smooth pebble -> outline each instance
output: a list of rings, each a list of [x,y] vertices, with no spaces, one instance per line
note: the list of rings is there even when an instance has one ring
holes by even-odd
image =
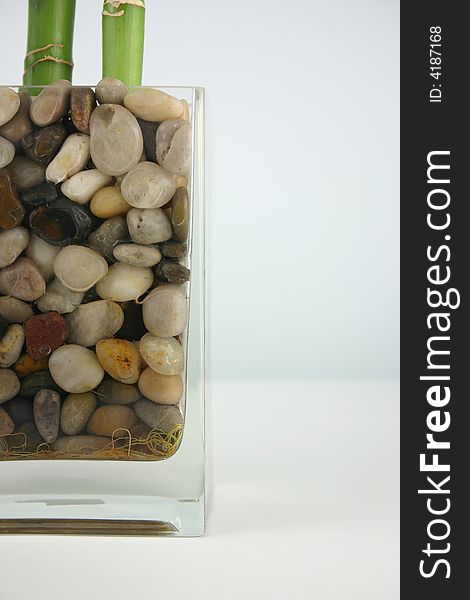
[[[32,234],[25,252],[26,256],[32,260],[33,260],[46,282],[52,279],[54,275],[54,262],[61,249],[59,246],[50,244],[36,235]]]
[[[191,143],[192,129],[189,123],[181,119],[165,120],[159,127],[156,133],[156,155],[158,163],[165,169],[174,174],[189,177],[191,169]]]
[[[36,300],[44,294],[46,285],[44,280],[37,266],[31,259],[24,257],[19,257],[15,262],[0,271],[0,293],[4,295],[10,295],[21,300],[28,301],[32,301]]]
[[[51,125],[64,116],[68,109],[71,89],[71,83],[66,80],[57,80],[48,87],[45,87],[37,96],[33,97],[30,109],[30,115],[32,122],[41,127],[45,127]]]
[[[136,116],[147,121],[160,122],[165,120],[178,118],[182,115],[184,108],[180,100],[159,90],[151,88],[137,88],[128,92],[124,99],[124,105]]]
[[[90,146],[91,156],[95,167],[104,173],[113,176],[125,174],[138,163],[141,157],[143,149],[143,140],[141,131],[138,123],[134,116],[125,108],[116,104],[102,104],[93,111],[90,121]]]
[[[126,86],[118,79],[110,77],[105,77],[96,85],[96,96],[100,104],[123,104],[126,95],[128,91]]]
[[[79,292],[83,292],[89,289],[105,277],[108,271],[108,266],[105,259],[92,249],[81,246],[72,245],[63,248],[57,256],[54,263],[54,270],[56,276],[64,286],[73,291]]]
[[[63,346],[55,351],[51,356],[49,362],[49,367],[51,375],[58,386],[69,393],[81,393],[90,391],[96,388],[101,382],[104,376],[104,371],[95,353],[88,349],[78,345],[69,344]]]
[[[89,433],[99,436],[114,436],[114,438],[122,437],[126,435],[126,431],[133,427],[136,421],[136,416],[134,410],[126,406],[118,405],[109,405],[97,408],[89,420],[87,425],[87,429]]]
[[[29,304],[19,299],[9,296],[0,296],[0,316],[9,323],[16,323],[23,324],[33,313],[33,309]]]
[[[153,274],[150,268],[143,267],[139,267],[123,263],[116,263],[110,267],[107,274],[96,286],[96,291],[101,298],[111,300],[118,302],[124,302],[132,300],[136,300],[150,288],[153,282]]]
[[[174,179],[170,173],[161,167],[151,162],[145,161],[140,163],[130,171],[124,178],[121,185],[121,191],[128,204],[136,208],[158,208],[166,204],[172,197],[176,189],[176,184]]]
[[[46,170],[46,179],[55,183],[61,183],[84,168],[90,156],[90,136],[81,133],[77,133],[69,136],[65,141],[58,153],[48,166]]]
[[[75,292],[67,288],[57,279],[54,279],[47,285],[45,294],[39,298],[36,302],[38,309],[42,312],[55,311],[62,314],[72,313],[81,303],[84,296],[84,292]]]
[[[60,407],[60,395],[55,391],[47,389],[43,389],[36,394],[34,398],[33,404],[34,420],[39,433],[46,443],[52,443],[57,439],[59,431]]]
[[[124,320],[124,314],[121,308],[117,303],[105,300],[98,300],[80,306],[71,314],[66,317],[69,329],[69,342],[86,347],[94,346],[99,340],[112,337],[122,327]]]
[[[141,398],[141,393],[136,385],[122,383],[113,379],[105,379],[98,387],[96,390],[96,394],[101,403],[125,405],[132,404],[140,398]]]
[[[10,400],[15,397],[18,393],[20,388],[20,382],[17,375],[13,370],[6,368],[0,368],[0,405]]]
[[[140,244],[153,244],[166,241],[172,238],[173,234],[172,226],[170,221],[161,208],[153,209],[141,209],[133,208],[127,214],[126,218],[130,236],[135,243]]]
[[[108,219],[113,217],[125,215],[131,208],[131,207],[124,198],[120,190],[119,186],[113,185],[115,186],[106,186],[97,191],[93,196],[90,203],[90,211],[96,216],[103,219]]]
[[[156,373],[152,368],[147,368],[142,373],[139,380],[138,385],[140,391],[144,397],[160,404],[169,404],[173,405],[179,402],[183,393],[183,382],[180,375],[175,375],[169,376]]]
[[[173,338],[164,338],[156,336],[148,332],[141,338],[139,347],[141,355],[151,369],[163,375],[177,375],[183,372],[184,368],[184,356],[183,349],[180,343]]]
[[[114,338],[110,339],[103,339],[97,342],[96,347],[96,353],[101,365],[110,376],[117,381],[127,384],[134,384],[139,380],[141,368],[141,362],[139,352],[134,344],[126,340]]]
[[[161,405],[146,399],[140,399],[134,404],[134,408],[137,415],[145,424],[153,429],[160,430],[168,434],[175,426],[183,424],[183,419],[180,411],[177,407],[170,405]]]
[[[6,87],[0,87],[0,126],[1,126],[8,122],[15,116],[19,109],[20,105],[20,99],[18,95],[15,91],[10,88]]]
[[[157,336],[165,338],[173,337],[182,333],[186,326],[187,322],[188,310],[186,294],[184,290],[177,286],[172,285],[156,287],[145,299],[143,303],[143,320],[147,330]]]
[[[103,174],[97,169],[91,169],[77,173],[64,182],[61,187],[61,190],[64,195],[73,201],[79,204],[87,204],[98,190],[109,184],[112,180],[111,176]]]
[[[20,226],[12,229],[0,232],[0,269],[13,263],[28,245],[30,235],[27,229]]]
[[[159,249],[153,246],[134,244],[121,244],[114,247],[113,252],[115,258],[119,261],[128,264],[141,267],[151,267],[157,264],[161,259],[161,253]]]
[[[86,426],[89,419],[96,408],[97,402],[96,395],[92,392],[77,394],[71,394],[66,397],[63,403],[60,416],[60,427],[63,432],[70,436],[79,434]]]

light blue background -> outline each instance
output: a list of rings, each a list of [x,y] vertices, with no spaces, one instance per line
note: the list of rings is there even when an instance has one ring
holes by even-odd
[[[336,378],[395,377],[398,373],[399,314],[398,298],[399,224],[399,108],[399,11],[395,0],[289,0],[239,0],[230,3],[211,0],[148,0],[144,84],[195,84],[207,87],[207,168],[209,303],[209,374],[214,378]],[[75,75],[76,83],[96,83],[100,78],[100,0],[77,0]],[[21,80],[27,18],[27,1],[2,3],[2,44],[9,54],[2,59],[1,78],[5,84]]]

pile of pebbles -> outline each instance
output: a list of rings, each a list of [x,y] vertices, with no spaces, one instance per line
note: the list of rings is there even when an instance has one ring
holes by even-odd
[[[185,358],[181,339],[187,326],[189,272],[187,258],[189,223],[188,181],[191,167],[191,128],[187,103],[153,88],[127,89],[122,82],[106,77],[94,89],[74,86],[62,79],[35,96],[0,87],[0,457],[25,455],[46,447],[50,456],[88,455],[113,446],[113,439],[131,434],[133,440],[143,440],[155,432],[167,434],[183,424],[182,405]],[[144,444],[138,450],[151,453]]]

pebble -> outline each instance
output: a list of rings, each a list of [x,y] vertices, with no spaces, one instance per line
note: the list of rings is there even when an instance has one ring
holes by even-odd
[[[6,170],[0,170],[0,228],[11,229],[22,223],[25,214],[24,209],[20,201],[17,193],[13,186],[10,171]]]
[[[90,207],[91,212],[96,216],[103,219],[108,219],[113,217],[125,215],[129,211],[131,207],[124,198],[118,186],[111,186],[103,187],[94,194],[91,200]]]
[[[52,446],[52,449],[57,452],[75,455],[84,455],[91,454],[99,450],[103,449],[111,443],[110,439],[106,437],[91,435],[78,435],[76,436],[69,436],[59,437]]]
[[[34,315],[27,320],[24,325],[24,329],[27,352],[34,360],[41,360],[48,357],[52,352],[64,344],[68,337],[68,327],[64,318],[58,312],[49,312],[44,314]]]
[[[172,285],[156,287],[145,299],[143,303],[143,321],[148,331],[159,337],[174,337],[182,333],[187,324],[188,310],[186,294],[184,290],[177,286]]]
[[[106,436],[111,437],[114,433],[114,438],[120,437],[125,435],[125,431],[116,431],[120,429],[130,430],[136,422],[136,416],[134,410],[126,406],[118,405],[109,405],[97,408],[88,422],[87,429],[89,433],[99,436]]]
[[[136,401],[141,398],[141,394],[137,386],[128,384],[122,383],[113,379],[105,379],[98,387],[95,392],[100,402],[108,404],[125,405],[132,404]]]
[[[162,255],[168,258],[178,259],[186,256],[188,248],[186,243],[170,240],[160,245],[160,250]]]
[[[150,333],[146,333],[140,341],[140,352],[143,358],[150,368],[162,375],[177,375],[183,372],[184,366],[184,353],[181,344],[173,338],[164,338],[156,336]]]
[[[23,353],[16,362],[14,366],[14,370],[20,379],[25,377],[31,374],[48,369],[48,357],[43,358],[39,360],[34,360],[28,353]]]
[[[127,238],[129,234],[127,224],[125,218],[121,216],[117,216],[107,220],[98,227],[88,238],[88,243],[91,248],[110,261],[114,259],[113,251],[116,244],[120,241]]]
[[[13,370],[6,368],[2,368],[0,371],[0,405],[10,400],[15,397],[18,393],[20,388],[20,382],[17,375]]]
[[[9,323],[24,323],[33,313],[31,306],[25,302],[16,298],[9,296],[0,296],[0,316]]]
[[[20,448],[16,448],[14,452],[19,452],[27,454],[36,452],[41,444],[44,444],[44,440],[40,435],[32,418],[30,421],[26,422],[16,429],[14,441],[15,446],[20,446]],[[32,401],[30,401],[30,402],[32,406]]]
[[[128,92],[124,99],[124,105],[136,116],[147,121],[160,122],[165,120],[178,118],[182,115],[184,108],[180,100],[159,90],[150,88],[137,88]]]
[[[97,169],[91,169],[77,173],[63,183],[61,187],[61,191],[66,197],[79,204],[87,204],[96,192],[111,182],[112,178],[108,175],[103,174]]]
[[[20,99],[17,93],[13,90],[7,87],[0,87],[0,127],[7,123],[15,116],[19,109],[20,105]]]
[[[136,423],[130,431],[133,440],[137,440],[146,441],[152,429],[145,424],[141,421],[137,421]],[[141,452],[148,454],[153,454],[149,448],[145,443],[139,444],[134,443],[132,447],[134,451]]]
[[[45,281],[49,281],[54,275],[54,261],[61,249],[60,247],[48,243],[33,233],[30,237],[29,243],[25,252],[26,256],[34,261]]]
[[[125,97],[128,91],[126,86],[118,79],[110,77],[105,77],[96,85],[96,96],[100,104],[118,104],[122,105]]]
[[[78,434],[85,428],[88,421],[96,408],[97,402],[96,395],[92,392],[77,394],[71,394],[66,397],[63,403],[60,416],[60,428],[66,435],[73,436]]]
[[[0,407],[0,436],[8,435],[13,433],[15,429],[15,425],[12,419],[4,409]]]
[[[156,133],[158,128],[160,124],[155,122],[148,121],[138,118],[138,122],[142,132],[143,137],[144,149],[146,156],[147,160],[154,162],[157,162],[156,155]]]
[[[38,309],[42,312],[54,311],[60,314],[65,314],[74,312],[82,301],[84,296],[84,292],[75,292],[68,289],[57,279],[54,279],[47,285],[45,294],[39,298],[36,302]]]
[[[0,135],[15,144],[19,142],[21,138],[29,133],[34,129],[29,115],[31,102],[31,98],[27,93],[21,92],[17,94],[20,100],[20,105],[16,115],[6,123],[0,127]]]
[[[99,340],[112,337],[122,326],[124,322],[124,314],[121,308],[117,303],[105,300],[100,300],[79,306],[74,312],[66,317],[67,322],[69,329],[69,342],[87,347],[94,346]]]
[[[178,187],[172,200],[172,211],[171,220],[175,236],[180,242],[187,242],[189,231],[189,199],[187,190],[183,187]]]
[[[57,80],[50,86],[43,89],[37,96],[33,97],[30,109],[30,115],[32,122],[41,127],[45,127],[55,123],[64,116],[68,109],[71,90],[71,83],[66,80]]]
[[[79,205],[65,197],[61,197],[50,206],[40,206],[31,213],[29,217],[29,223],[32,231],[42,239],[47,242],[54,245],[63,246],[75,242],[80,242],[86,239],[96,225],[94,217],[92,216],[87,207]]]
[[[125,339],[133,342],[140,339],[147,331],[143,322],[142,311],[142,304],[133,301],[122,303],[121,307],[124,313],[124,322],[122,327],[116,334],[117,337],[121,339]]]
[[[143,149],[143,140],[141,131],[138,123],[134,116],[125,108],[116,104],[103,104],[93,111],[90,121],[91,155],[95,167],[104,173],[113,176],[125,174],[137,164],[141,157]]]
[[[34,194],[38,190],[33,186],[37,186],[45,181],[45,170],[44,166],[20,155],[15,157],[9,166],[9,170],[11,174],[12,180],[15,187],[20,193],[20,197],[23,203],[23,195],[28,199],[28,194]],[[56,193],[54,197],[58,197]],[[30,188],[33,188],[31,192]]]
[[[50,389],[62,394],[63,391],[55,382],[49,370],[43,370],[29,375],[21,380],[20,390],[19,395],[23,397],[32,399],[37,393],[43,389]]]
[[[28,208],[34,209],[40,206],[44,206],[54,202],[57,200],[57,190],[55,186],[48,182],[43,182],[20,192],[20,198],[22,203]]]
[[[20,257],[13,263],[0,271],[0,293],[4,295],[10,295],[21,300],[28,301],[35,301],[45,293],[45,281],[35,263],[30,258]]]
[[[28,244],[30,236],[28,230],[20,226],[12,229],[0,232],[0,269],[13,263],[24,250]]]
[[[189,177],[191,169],[191,147],[192,129],[189,123],[181,119],[171,119],[163,122],[159,127],[156,133],[156,152],[157,162],[166,170],[174,174]]]
[[[56,276],[64,286],[73,291],[79,292],[83,292],[89,289],[106,276],[108,270],[108,266],[104,258],[92,249],[81,246],[72,245],[63,248],[57,256],[54,263],[54,269]]]
[[[101,365],[110,376],[117,381],[127,384],[131,384],[136,383],[139,379],[141,367],[141,362],[139,352],[134,344],[126,340],[113,338],[111,339],[103,339],[97,342],[96,347],[96,353]]]
[[[60,183],[83,169],[89,160],[90,154],[90,136],[81,133],[77,133],[71,135],[66,139],[58,153],[48,166],[46,170],[46,179],[55,183]]]
[[[91,88],[76,87],[72,89],[70,99],[70,108],[72,121],[77,130],[82,133],[90,134],[89,123],[91,115],[96,106],[95,94]]]
[[[35,394],[33,405],[34,420],[39,433],[46,443],[52,443],[57,439],[59,431],[60,407],[60,396],[56,391],[44,389]]]
[[[95,353],[88,349],[78,345],[70,344],[63,346],[55,351],[50,358],[49,363],[50,372],[55,382],[64,390],[70,393],[81,393],[90,391],[96,388],[102,380],[104,376],[104,371]]]
[[[172,197],[176,190],[176,185],[173,176],[161,167],[151,162],[144,161],[140,163],[130,171],[124,178],[121,185],[121,191],[126,201],[133,207],[147,209],[158,208],[166,204]]]
[[[6,333],[8,329],[9,323],[9,322],[0,315],[0,338],[2,338]]]
[[[153,209],[141,209],[133,208],[127,214],[127,223],[130,235],[133,241],[138,244],[153,244],[171,239],[173,235],[173,231],[170,221],[161,208]]]
[[[121,244],[114,247],[113,253],[115,258],[119,261],[128,264],[140,267],[151,267],[157,264],[161,259],[161,253],[159,249],[153,246],[134,244]]]
[[[11,163],[15,155],[15,146],[9,141],[3,137],[0,136],[0,168],[4,168]]]
[[[183,419],[180,411],[177,407],[170,405],[161,405],[146,399],[139,399],[134,405],[134,409],[137,415],[145,424],[153,429],[161,430],[165,433],[169,433],[175,426],[183,424]]]
[[[183,393],[183,382],[180,375],[167,376],[156,373],[153,369],[147,368],[142,373],[139,380],[138,385],[140,391],[144,397],[160,404],[175,405],[180,401]]]
[[[33,421],[33,402],[29,399],[17,397],[4,404],[3,407],[7,412],[14,422],[17,427],[18,427],[29,421]]]
[[[59,123],[57,123],[44,129],[34,130],[22,138],[21,143],[25,155],[32,160],[46,166],[54,159],[62,145],[66,137],[67,133],[65,126]]]
[[[190,277],[190,271],[184,266],[175,261],[168,259],[163,259],[155,268],[155,274],[158,280],[166,283],[175,284],[182,284],[188,281]]]
[[[37,430],[37,429],[32,417],[30,421],[26,422],[19,427],[16,431],[17,434],[25,434],[23,435],[15,435],[15,445],[22,446],[21,449],[15,449],[16,452],[32,453],[36,452],[39,446],[44,443],[43,439]],[[31,407],[33,404],[30,399]]]
[[[116,263],[109,268],[108,273],[96,286],[96,291],[101,298],[111,300],[118,302],[126,302],[132,300],[136,300],[150,288],[153,282],[153,274],[150,268],[138,267],[122,263]]]

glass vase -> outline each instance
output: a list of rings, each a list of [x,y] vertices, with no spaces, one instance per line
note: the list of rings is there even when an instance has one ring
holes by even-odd
[[[141,421],[142,406],[155,404],[166,414],[155,387],[150,387],[145,398],[139,382],[128,383],[127,363],[116,374],[101,357],[99,347],[103,340],[90,339],[85,345],[103,367],[104,378],[87,393],[95,394],[94,407],[89,418],[78,433],[72,432],[79,446],[64,432],[61,419],[58,437],[48,439],[42,428],[39,395],[55,391],[60,419],[69,396],[78,396],[82,390],[73,388],[75,373],[62,371],[56,365],[60,352],[71,345],[69,336],[58,348],[43,343],[36,351],[45,351],[45,366],[40,370],[29,363],[41,362],[37,356],[31,361],[31,343],[26,336],[19,358],[3,363],[3,368],[15,372],[20,382],[18,395],[0,403],[0,412],[15,420],[8,410],[14,400],[21,397],[22,407],[31,402],[34,423],[43,436],[32,448],[24,428],[6,429],[0,437],[0,533],[66,533],[195,536],[204,532],[204,365],[205,361],[204,338],[204,93],[202,88],[176,87],[144,87],[131,90],[147,90],[151,99],[155,89],[181,101],[185,114],[174,118],[191,124],[190,172],[183,179],[173,172],[177,190],[184,186],[188,192],[189,222],[186,254],[181,255],[182,242],[175,233],[177,226],[173,218],[172,238],[157,243],[141,242],[164,253],[162,259],[170,270],[178,264],[190,271],[189,282],[175,281],[158,264],[152,267],[155,279],[142,295],[130,301],[108,296],[106,291],[95,296],[100,282],[85,292],[81,307],[89,302],[117,304],[126,316],[126,310],[139,311],[153,291],[177,287],[188,299],[187,325],[174,336],[170,327],[168,339],[182,347],[184,367],[181,374],[183,392],[178,403],[171,401],[171,410],[179,410],[182,423],[161,428]],[[45,277],[46,294],[52,279],[61,279],[60,260],[64,247],[97,248],[89,243],[89,234],[111,220],[91,213],[90,198],[81,199],[79,189],[74,197],[71,191],[78,171],[52,183],[58,198],[43,202],[35,192],[36,187],[18,189],[14,162],[5,166],[0,172],[21,204],[24,215],[13,214],[8,205],[5,218],[18,219],[11,225],[5,220],[0,234],[23,228],[33,235],[60,249],[53,263],[54,274]],[[147,369],[153,375],[153,364],[143,350],[141,331],[128,323],[123,344],[134,344],[139,358],[138,378]],[[172,134],[171,116],[159,122],[137,116],[144,140],[144,153],[137,164],[155,162],[160,170],[163,161],[145,155],[146,143],[144,125],[149,125],[155,140],[155,129],[168,120],[166,127]],[[86,237],[74,237],[80,226],[70,222],[70,197],[79,211],[85,211],[94,221]],[[109,406],[125,406],[115,410],[132,416],[132,426],[109,426]],[[103,395],[101,384],[116,382],[133,389],[128,398]],[[126,242],[128,247],[138,242],[131,236],[114,243],[110,254],[102,253],[109,269],[121,262],[115,248]],[[66,139],[71,135],[88,136],[78,129],[68,107],[59,124],[67,130]],[[40,164],[40,159],[31,156],[26,135],[20,140],[13,139],[16,155]],[[28,303],[34,317],[53,313],[42,296]],[[94,422],[105,428],[100,449],[88,447],[86,441],[94,436]],[[35,261],[28,245],[5,268],[13,273],[18,260]],[[127,173],[109,174],[105,186],[119,186],[122,192]],[[164,211],[170,222],[174,214],[176,192],[171,200],[155,210],[144,205],[143,209]],[[28,320],[7,319],[9,329],[28,331]],[[69,291],[78,275],[79,267],[63,271]],[[54,86],[22,89],[33,99]],[[74,310],[60,315],[69,325],[67,336],[73,331]],[[83,172],[101,166],[93,153]],[[6,206],[5,185],[0,190],[0,213]],[[120,329],[106,340],[112,344],[121,340]],[[141,182],[140,198],[145,198],[145,172]],[[0,271],[0,288],[9,279]],[[12,298],[23,298],[14,285]],[[102,141],[92,132],[95,148]],[[75,85],[70,93],[78,89],[95,89]],[[135,266],[135,246],[130,264]],[[55,408],[49,403],[45,408],[53,413]],[[147,308],[147,320],[152,320],[152,313]],[[19,86],[10,86],[14,91],[22,91]],[[123,215],[129,225],[129,212]],[[38,372],[46,378],[42,384]],[[114,106],[106,102],[97,106]],[[11,297],[1,290],[4,298]]]

